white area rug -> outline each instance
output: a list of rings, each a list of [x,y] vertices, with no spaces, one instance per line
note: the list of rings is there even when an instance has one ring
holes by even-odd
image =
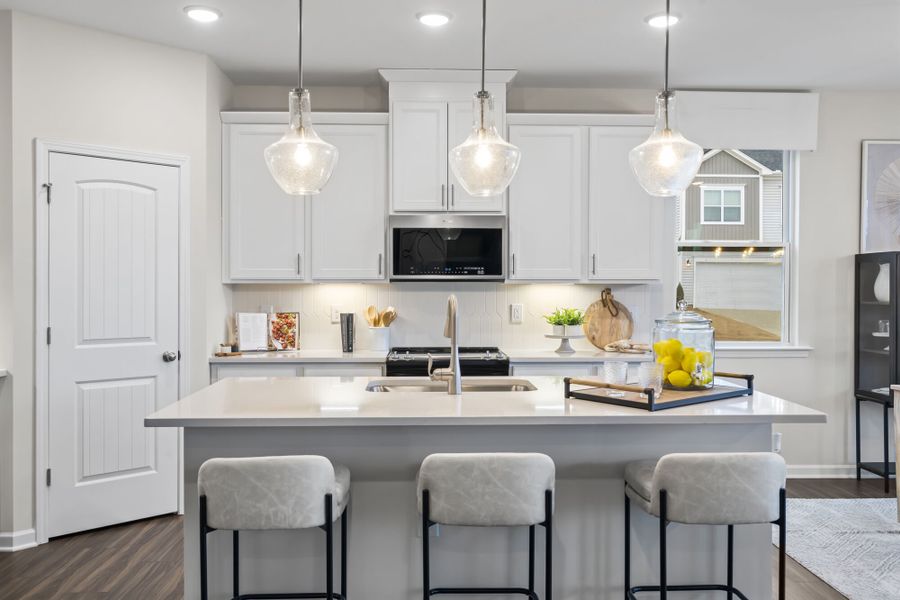
[[[900,599],[900,525],[897,521],[897,500],[893,498],[879,499],[787,499],[787,554],[811,572],[851,600],[877,600]],[[773,542],[778,545],[778,527],[773,527]]]

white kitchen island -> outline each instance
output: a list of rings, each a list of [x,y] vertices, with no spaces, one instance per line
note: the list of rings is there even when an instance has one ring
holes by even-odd
[[[421,543],[414,484],[416,469],[424,457],[432,452],[529,451],[550,454],[557,466],[554,560],[555,600],[620,600],[623,595],[623,473],[626,462],[673,452],[769,451],[772,423],[823,423],[825,414],[758,391],[752,396],[653,412],[564,398],[562,377],[527,377],[536,390],[511,392],[468,392],[456,398],[440,392],[366,392],[370,378],[227,378],[145,418],[147,427],[184,427],[185,599],[199,599],[197,476],[199,465],[213,457],[320,454],[350,467],[352,475],[349,551],[349,597],[361,600],[411,600],[421,598]],[[527,579],[527,528],[491,530],[437,527],[432,530],[432,585],[521,585]],[[324,589],[324,534],[316,529],[298,532],[247,532],[241,539],[242,592],[317,591]],[[725,576],[725,528],[671,526],[669,537],[669,583],[721,582]],[[766,525],[736,528],[736,585],[752,599],[771,599],[771,531]],[[656,583],[658,522],[635,509],[633,514],[632,583]],[[231,598],[231,541],[227,531],[210,534],[210,599]],[[701,594],[679,593],[679,598],[710,598]],[[539,590],[544,575],[537,569]]]

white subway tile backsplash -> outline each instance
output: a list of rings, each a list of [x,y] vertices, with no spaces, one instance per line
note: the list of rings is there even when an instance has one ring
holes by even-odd
[[[396,308],[399,317],[391,326],[391,346],[445,345],[442,335],[448,294],[457,294],[460,310],[460,345],[493,346],[509,349],[554,349],[558,342],[544,338],[549,329],[542,316],[558,307],[574,307],[583,309],[599,298],[603,288],[611,287],[616,298],[631,310],[635,323],[635,339],[648,342],[653,320],[667,311],[661,304],[661,285],[523,284],[429,282],[425,283],[261,285],[232,285],[232,311],[263,311],[272,306],[278,311],[300,311],[300,345],[309,349],[340,349],[340,325],[331,323],[331,305],[337,305],[356,314],[356,348],[371,349],[375,343],[364,318],[364,308],[371,303],[381,310],[390,305]],[[523,323],[511,324],[509,306],[512,302],[524,304]],[[594,348],[585,340],[573,340],[573,348],[586,350]]]

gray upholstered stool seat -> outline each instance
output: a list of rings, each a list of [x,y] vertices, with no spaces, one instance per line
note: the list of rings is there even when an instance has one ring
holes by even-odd
[[[555,485],[555,465],[548,455],[532,453],[461,453],[457,454],[434,454],[426,457],[419,470],[417,481],[418,504],[423,526],[423,568],[424,600],[438,594],[522,594],[533,600],[539,600],[534,588],[535,526],[542,525],[546,532],[545,555],[546,563],[544,600],[552,600],[552,529],[553,493]],[[429,528],[436,524],[486,527],[499,526],[529,526],[529,582],[527,588],[490,588],[448,587],[430,588]]]
[[[206,600],[208,594],[206,556],[207,533],[217,530],[231,530],[233,534],[233,597],[240,600],[261,597],[257,594],[239,594],[239,530],[285,530],[320,528],[326,531],[326,593],[290,593],[277,596],[287,598],[346,598],[346,517],[350,494],[350,470],[341,465],[333,465],[327,458],[320,456],[278,456],[267,457],[210,459],[201,466],[198,473],[198,485],[200,500],[201,578],[201,598]],[[333,523],[341,517],[341,594],[333,593]]]
[[[633,599],[639,592],[658,592],[660,600],[665,600],[668,591],[723,591],[746,600],[745,595],[733,585],[733,526],[740,524],[762,524],[777,523],[780,528],[780,549],[779,598],[784,599],[785,497],[786,466],[782,457],[773,453],[697,453],[667,455],[658,460],[635,461],[627,465],[625,471],[626,526],[625,537],[625,584],[627,597]],[[728,581],[726,585],[688,585],[668,586],[666,580],[666,527],[673,522],[687,524],[728,525]],[[632,501],[645,512],[660,518],[660,586],[630,587],[630,508]]]

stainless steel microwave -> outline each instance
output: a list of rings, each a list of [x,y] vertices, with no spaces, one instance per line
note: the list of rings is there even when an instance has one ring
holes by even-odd
[[[450,214],[433,214],[435,215],[395,216],[390,217],[390,257],[389,274],[392,281],[418,281],[441,280],[472,281],[504,281],[506,274],[506,218],[502,216],[461,216]]]

